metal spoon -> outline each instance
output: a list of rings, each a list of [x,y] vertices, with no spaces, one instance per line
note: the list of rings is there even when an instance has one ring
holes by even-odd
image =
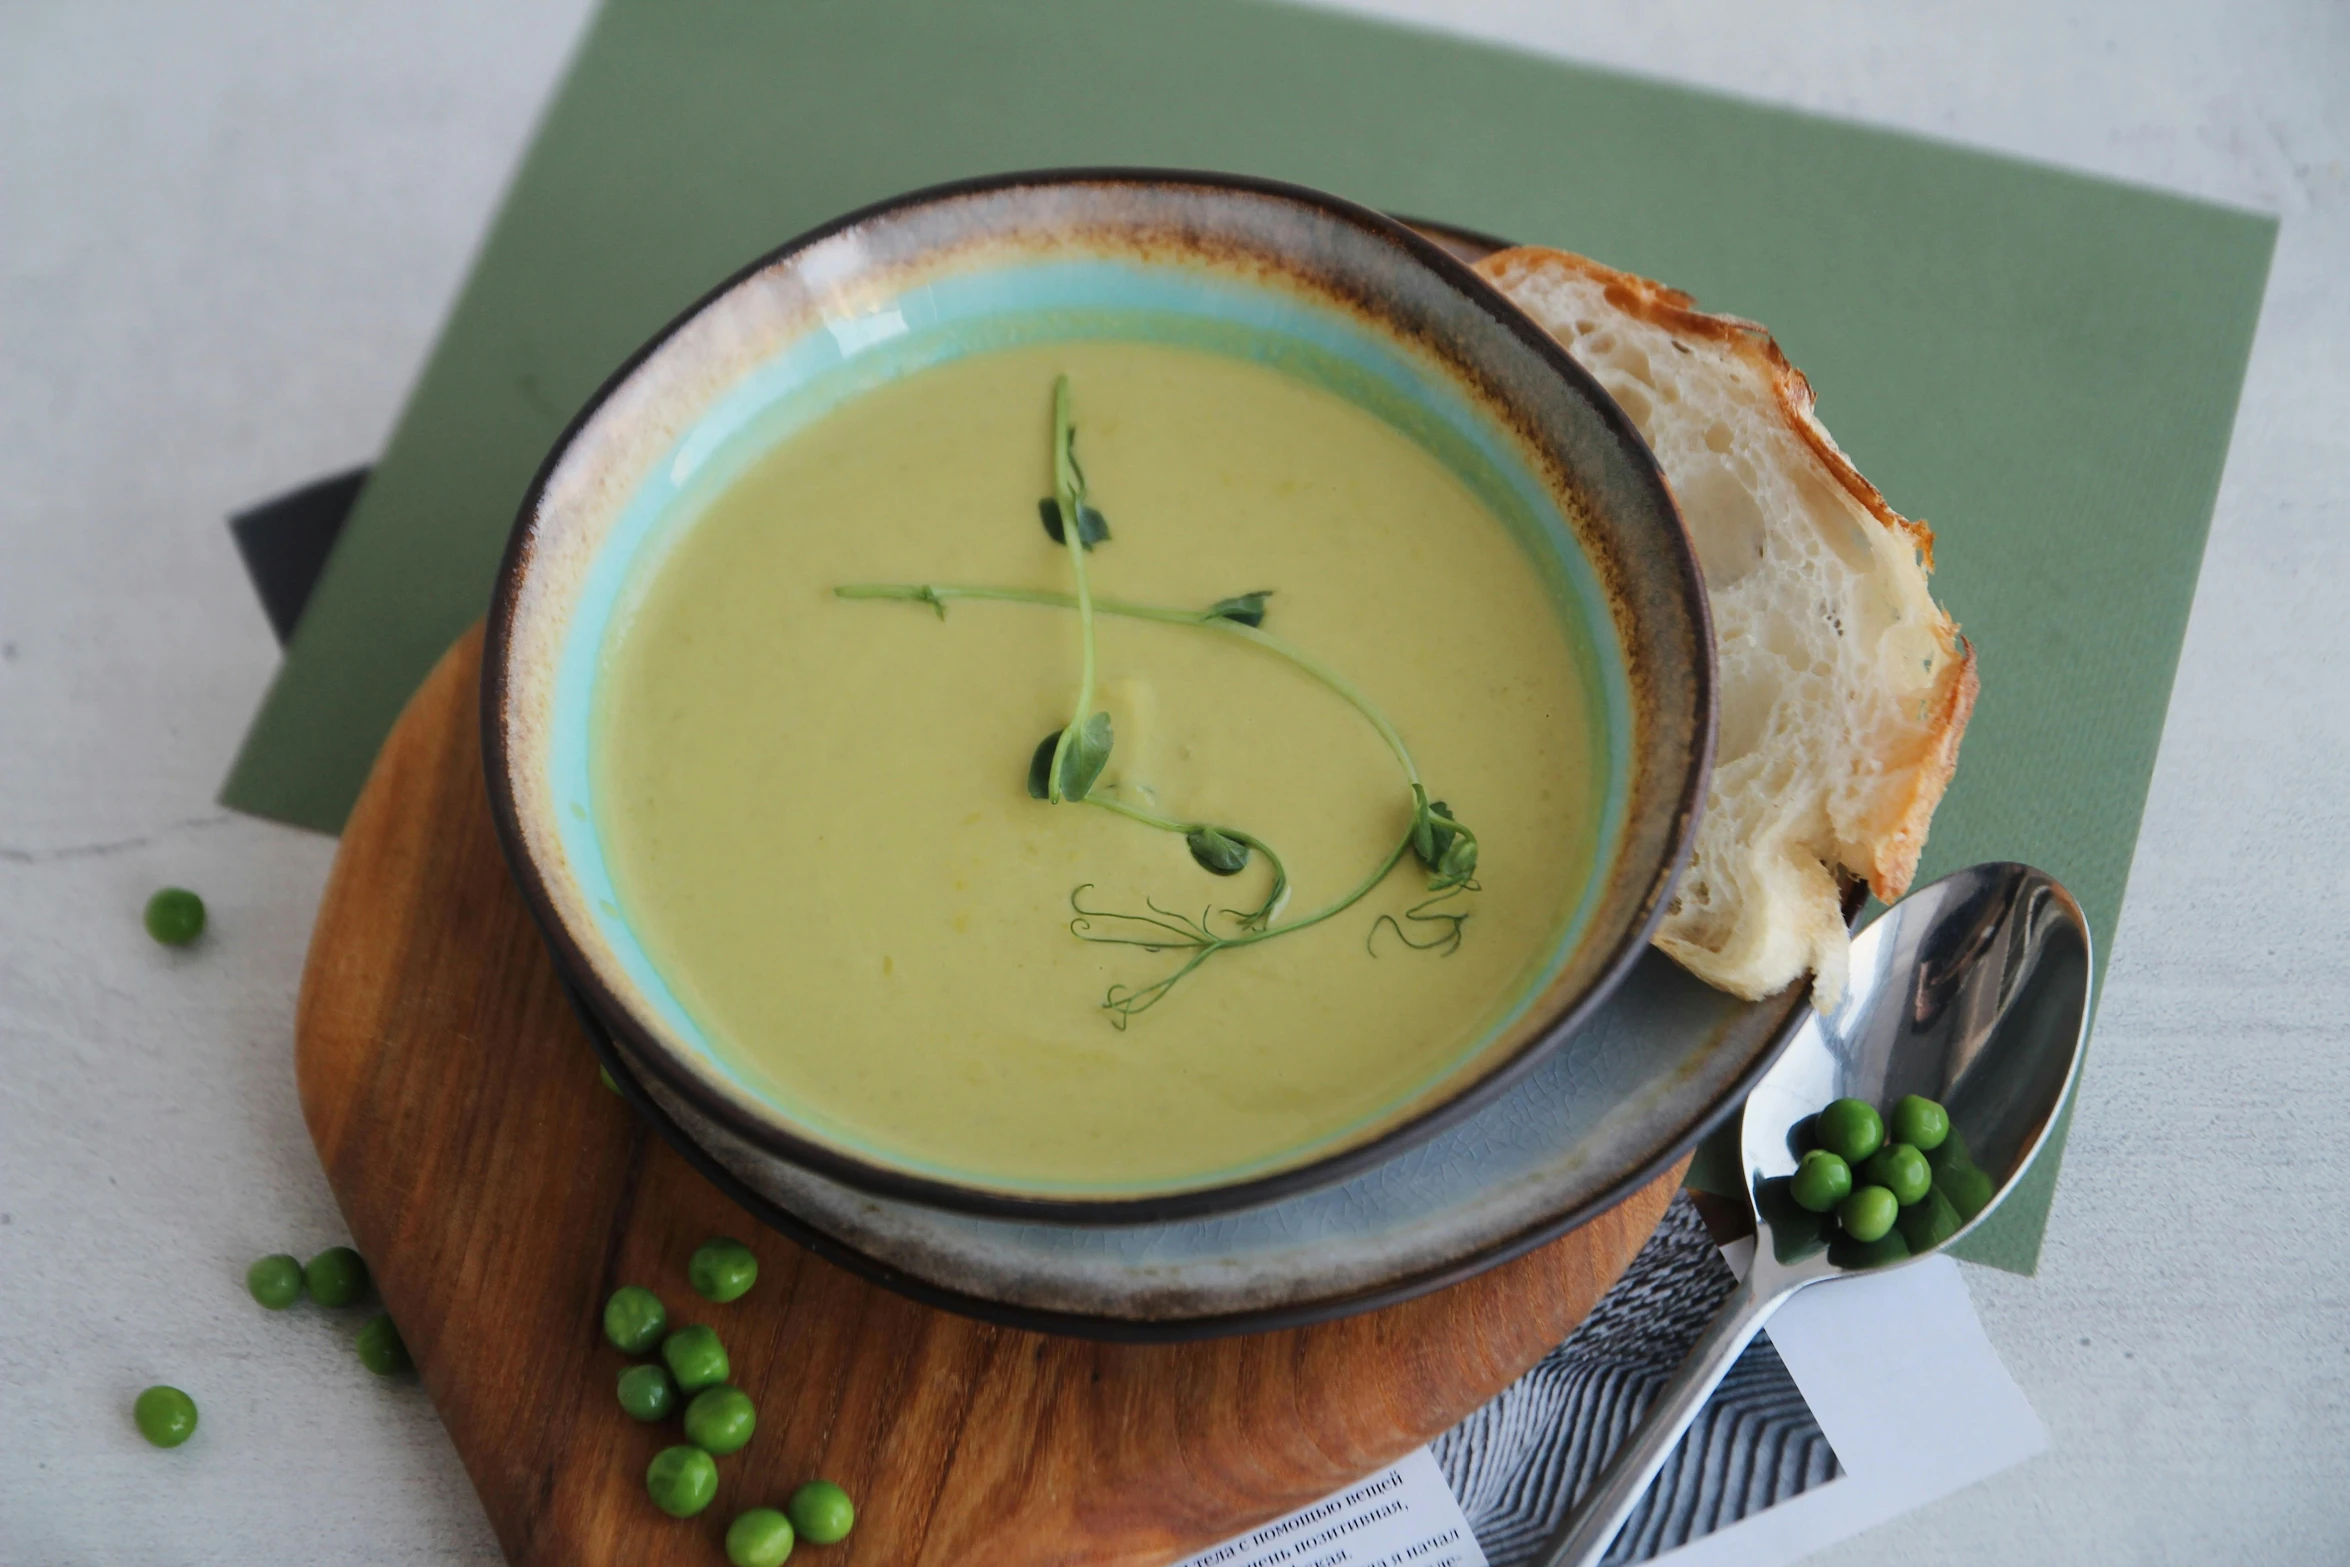
[[[1742,1165],[1757,1232],[1754,1263],[1542,1561],[1549,1567],[1589,1567],[1598,1563],[1701,1407],[1772,1312],[1800,1288],[1900,1263],[1867,1264],[1826,1220],[1796,1207],[1785,1195],[1805,1121],[1836,1097],[1852,1096],[1882,1107],[1911,1092],[1941,1101],[1951,1115],[1952,1137],[1984,1179],[1955,1176],[1952,1185],[1972,1185],[1963,1225],[1915,1255],[1931,1255],[1980,1225],[2031,1162],[2072,1087],[2087,1029],[2092,968],[2090,931],[2075,900],[2047,874],[2021,864],[1990,862],[1950,875],[1908,896],[1853,940],[1851,981],[1834,1013],[1810,1017],[1748,1099],[1741,1126]]]

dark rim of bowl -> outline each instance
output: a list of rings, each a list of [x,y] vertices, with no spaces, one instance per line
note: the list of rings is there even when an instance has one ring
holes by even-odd
[[[1014,172],[946,182],[878,201],[810,229],[746,264],[681,311],[626,359],[581,407],[552,445],[524,496],[502,557],[488,617],[483,661],[482,750],[491,811],[502,850],[533,917],[589,1016],[626,1039],[667,1088],[760,1150],[861,1190],[985,1217],[1058,1223],[1127,1224],[1181,1220],[1257,1206],[1344,1179],[1456,1124],[1514,1086],[1591,1015],[1633,968],[1665,910],[1671,889],[1690,859],[1713,759],[1717,677],[1710,607],[1701,572],[1672,493],[1646,441],[1604,388],[1532,319],[1436,242],[1374,209],[1311,188],[1250,176],[1175,169],[1081,167]],[[1629,924],[1590,985],[1490,1072],[1451,1097],[1356,1144],[1246,1180],[1127,1198],[1063,1198],[1002,1193],[875,1164],[757,1118],[669,1057],[669,1050],[604,984],[560,917],[523,839],[505,734],[506,674],[512,619],[534,523],[548,483],[583,428],[644,363],[692,319],[753,276],[829,237],[891,212],[977,194],[1046,185],[1188,186],[1280,200],[1319,211],[1401,251],[1433,273],[1549,365],[1598,415],[1670,527],[1665,537],[1698,645],[1691,672],[1697,733],[1677,804],[1673,838],[1647,890],[1640,916]],[[727,1176],[719,1184],[742,1201],[740,1183]],[[807,1229],[794,1221],[775,1226],[798,1235]],[[717,1180],[715,1160],[697,1160]]]

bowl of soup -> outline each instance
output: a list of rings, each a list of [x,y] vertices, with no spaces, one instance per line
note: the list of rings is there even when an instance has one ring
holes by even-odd
[[[1489,1102],[1573,1030],[1636,961],[1687,854],[1713,743],[1713,647],[1698,569],[1662,477],[1629,421],[1547,335],[1425,238],[1351,202],[1262,180],[1156,171],[1072,171],[975,180],[880,203],[792,241],[717,287],[623,365],[559,439],[523,503],[495,595],[485,658],[484,746],[494,810],[510,863],[569,980],[648,1092],[723,1135],[717,1155],[755,1190],[798,1170],[949,1210],[1062,1222],[1148,1222],[1260,1204],[1357,1171]]]

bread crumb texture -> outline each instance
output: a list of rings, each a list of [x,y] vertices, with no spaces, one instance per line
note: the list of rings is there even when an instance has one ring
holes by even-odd
[[[1846,987],[1850,943],[1840,910],[1839,870],[1864,881],[1887,902],[1906,892],[1978,690],[1973,649],[1928,592],[1934,540],[1924,524],[1899,516],[1856,470],[1813,416],[1811,388],[1764,330],[1750,321],[1698,312],[1690,295],[1562,251],[1520,247],[1490,256],[1478,269],[1565,347],[1612,395],[1651,446],[1680,507],[1707,585],[1719,653],[1718,751],[1692,861],[1654,938],[1657,945],[1706,982],[1751,1000],[1771,995],[1811,972],[1815,1005],[1832,1008]]]

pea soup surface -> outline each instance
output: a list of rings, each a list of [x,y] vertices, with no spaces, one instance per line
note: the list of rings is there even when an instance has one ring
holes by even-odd
[[[1491,1037],[1547,964],[1592,872],[1600,787],[1584,688],[1562,616],[1525,546],[1445,466],[1367,411],[1316,385],[1241,359],[1147,343],[1082,342],[977,354],[888,383],[792,435],[678,527],[606,639],[591,741],[595,818],[625,914],[679,1000],[739,1072],[777,1103],[849,1147],[941,1173],[1033,1189],[1182,1183],[1274,1165],[1377,1119]],[[1224,932],[1270,885],[1261,854],[1235,877],[1208,875],[1180,837],[1083,803],[1045,804],[1026,789],[1032,750],[1071,717],[1081,655],[1071,610],[1015,603],[843,601],[845,583],[980,584],[1068,593],[1072,564],[1039,523],[1038,498],[1054,493],[1051,387],[1069,375],[1083,475],[1112,535],[1085,558],[1096,597],[1189,608],[1271,587],[1265,628],[1343,674],[1392,719],[1429,786],[1481,840],[1476,887],[1444,906],[1471,913],[1456,951],[1411,951],[1388,924],[1427,896],[1428,871],[1408,854],[1359,904],[1315,927],[1214,956],[1121,1030],[1103,998],[1163,979],[1187,954],[1080,941],[1071,910],[1177,911]],[[1098,707],[1112,715],[1116,746],[1095,793],[1169,817],[1237,826],[1278,850],[1293,882],[1275,925],[1339,901],[1392,853],[1413,817],[1398,761],[1362,714],[1294,666],[1234,636],[1104,615],[1097,619]]]

